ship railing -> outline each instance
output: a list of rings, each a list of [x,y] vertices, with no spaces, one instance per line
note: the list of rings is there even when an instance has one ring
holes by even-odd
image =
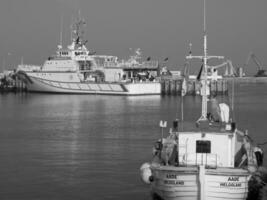
[[[133,69],[157,69],[158,67],[158,62],[156,61],[145,61],[141,63],[137,62],[122,62],[118,64],[118,67],[124,68],[128,69],[126,68]]]
[[[127,83],[136,84],[145,83],[143,84],[148,83],[158,83],[160,82],[156,79],[152,80],[147,79],[145,80],[141,80],[134,78],[130,79],[122,79],[118,81],[120,82],[123,83]],[[119,82],[115,81],[113,82]]]
[[[218,155],[217,154],[205,153],[189,153],[184,155],[182,160],[180,164],[182,165],[186,165],[186,166],[190,165],[190,166],[194,165],[196,166],[201,165],[205,165],[207,169],[208,168],[217,168],[220,164],[220,160]]]
[[[158,67],[158,61],[145,61],[144,60],[143,65],[151,67],[155,67],[153,68]]]
[[[153,82],[155,83],[158,82],[156,83],[161,82],[159,80],[155,78],[151,79],[146,78],[146,79],[143,80],[135,77],[136,78],[126,79],[126,80],[131,83],[149,83]]]
[[[105,68],[112,68],[117,67],[116,63],[112,62],[108,63],[110,62],[106,63],[104,63],[103,66]]]

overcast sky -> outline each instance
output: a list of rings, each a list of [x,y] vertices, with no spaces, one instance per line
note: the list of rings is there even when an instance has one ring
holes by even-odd
[[[60,40],[60,18],[63,17],[63,46],[70,44],[70,27],[72,15],[77,18],[79,9],[87,23],[85,36],[88,41],[87,45],[88,49],[93,50],[100,54],[116,55],[120,58],[127,58],[131,52],[128,48],[141,48],[144,56],[162,60],[167,57],[172,68],[179,70],[178,66],[183,66],[191,41],[193,54],[198,54],[202,53],[203,21],[203,0],[0,0],[0,59],[5,63],[5,67],[17,65],[23,55],[24,63],[41,65],[47,57],[54,53]],[[243,66],[250,51],[253,51],[263,64],[267,64],[267,0],[207,0],[208,52],[214,55],[222,55],[231,60],[235,66]],[[251,61],[251,67],[246,70],[252,73],[256,72],[256,65]],[[196,66],[190,71],[194,72],[199,66]]]

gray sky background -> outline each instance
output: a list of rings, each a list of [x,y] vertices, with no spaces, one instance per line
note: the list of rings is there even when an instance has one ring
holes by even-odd
[[[178,70],[178,66],[183,66],[191,41],[193,54],[202,54],[203,18],[203,0],[0,0],[0,59],[5,63],[5,67],[18,65],[23,55],[24,63],[41,65],[49,55],[54,53],[59,43],[60,27],[60,18],[63,17],[63,46],[69,45],[70,39],[70,26],[72,16],[77,17],[79,8],[87,24],[85,36],[88,40],[87,47],[99,54],[115,55],[121,58],[127,58],[131,53],[130,48],[141,48],[144,57],[150,56],[155,59],[163,60],[165,57],[169,57],[169,65]],[[233,61],[234,66],[243,66],[250,51],[254,52],[263,64],[267,64],[267,0],[207,0],[208,50],[210,54],[222,55]],[[251,60],[250,68],[245,70],[252,74],[257,71],[255,65]],[[191,70],[192,74],[199,66],[195,65]]]

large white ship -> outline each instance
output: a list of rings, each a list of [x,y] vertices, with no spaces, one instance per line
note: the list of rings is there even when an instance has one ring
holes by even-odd
[[[151,61],[149,57],[146,61],[141,61],[141,53],[140,48],[136,50],[135,54],[125,61],[123,60],[119,61],[116,56],[98,55],[89,51],[85,45],[87,41],[83,41],[83,27],[85,22],[79,18],[76,23],[72,26],[72,43],[66,48],[62,48],[62,45],[59,45],[55,55],[48,58],[40,68],[29,69],[22,66],[19,68],[25,70],[18,70],[18,74],[25,82],[29,92],[65,93],[88,94],[102,94],[125,95],[159,95],[161,92],[161,85],[159,81],[157,81],[158,67],[158,61]]]

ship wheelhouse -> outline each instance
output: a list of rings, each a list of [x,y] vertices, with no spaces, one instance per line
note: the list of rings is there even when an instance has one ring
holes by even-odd
[[[203,165],[209,168],[226,167],[235,167],[235,155],[237,151],[236,147],[237,133],[229,127],[229,130],[219,130],[223,127],[215,127],[211,130],[202,130],[194,132],[187,131],[178,133],[178,144],[179,148],[178,153],[179,166],[199,165]]]
[[[78,61],[79,67],[79,71],[82,72],[86,72],[91,71],[93,66],[93,62],[89,60],[86,60],[82,61],[84,60],[80,60]]]
[[[253,156],[247,160],[245,155],[249,154],[253,154],[254,148],[249,144],[249,140],[244,133],[236,129],[234,123],[227,123],[221,122],[215,123],[201,122],[196,127],[194,124],[185,122],[183,126],[182,130],[171,131],[169,136],[156,142],[154,149],[154,156],[153,163],[160,163],[164,165],[178,166],[182,167],[191,166],[198,166],[202,165],[208,168],[243,168],[249,165],[253,166],[260,165],[259,161]],[[158,143],[161,143],[162,147],[158,148]]]

